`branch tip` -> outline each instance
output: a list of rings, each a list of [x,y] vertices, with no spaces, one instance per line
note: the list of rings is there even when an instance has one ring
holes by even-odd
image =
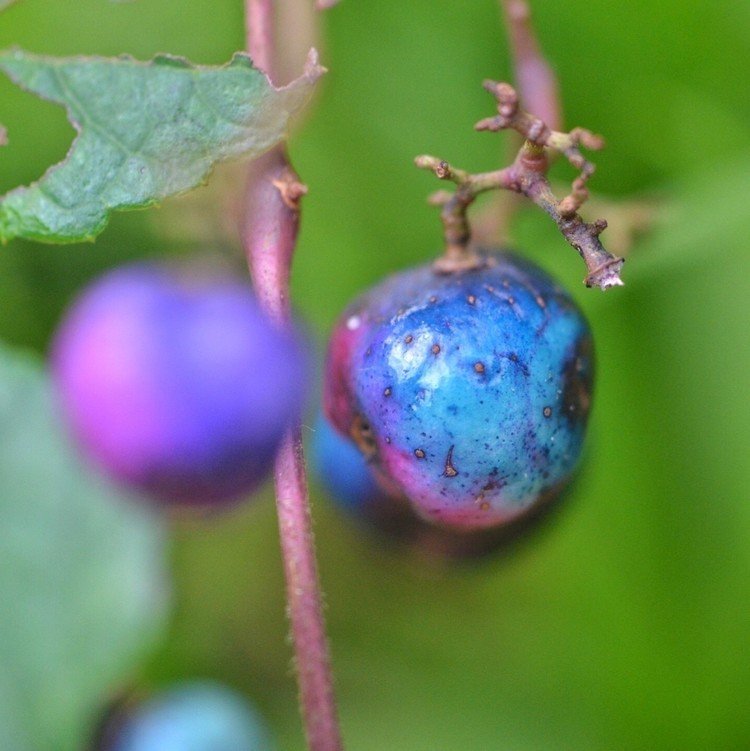
[[[603,219],[596,219],[591,225],[592,233],[596,236],[600,235],[608,226],[607,220]]]
[[[308,51],[303,74],[305,78],[312,82],[316,81],[324,74],[328,72],[328,69],[319,64],[319,53],[317,49],[313,47]]]
[[[603,291],[616,286],[625,286],[620,276],[620,272],[624,263],[624,259],[615,257],[611,257],[598,267],[591,271],[584,279],[584,284],[588,287],[598,287]]]

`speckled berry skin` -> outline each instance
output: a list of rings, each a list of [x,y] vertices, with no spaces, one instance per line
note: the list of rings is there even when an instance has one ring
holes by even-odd
[[[362,528],[371,533],[379,545],[390,545],[408,549],[422,558],[440,560],[467,560],[487,555],[524,532],[532,518],[526,514],[519,523],[512,523],[499,528],[468,530],[432,524],[419,516],[402,491],[393,483],[389,486],[383,482],[382,473],[378,473],[372,463],[368,462],[351,439],[340,434],[321,414],[315,422],[312,446],[312,462],[315,473],[331,500]]]
[[[537,266],[507,253],[484,253],[486,264],[476,269],[448,274],[437,273],[428,265],[394,275],[355,301],[343,314],[332,335],[328,353],[324,401],[326,414],[338,431],[353,438],[374,469],[399,486],[424,518],[455,528],[478,529],[505,524],[559,493],[573,472],[581,452],[591,400],[593,377],[593,343],[587,322],[568,294]]]
[[[206,506],[227,504],[246,496],[267,476],[283,434],[302,409],[306,370],[305,356],[298,335],[272,325],[259,308],[248,285],[229,279],[178,276],[162,268],[143,265],[115,270],[89,287],[72,307],[59,328],[52,349],[52,367],[62,412],[82,448],[115,479],[160,502]]]
[[[97,751],[270,751],[273,747],[267,729],[259,714],[242,696],[219,684],[203,681],[182,684],[160,694],[127,712],[116,727],[97,745]]]

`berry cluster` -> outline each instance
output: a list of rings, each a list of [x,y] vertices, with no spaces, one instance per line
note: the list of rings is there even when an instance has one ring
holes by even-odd
[[[405,540],[429,538],[435,548],[464,550],[466,536],[455,546],[425,520],[461,532],[504,526],[556,496],[571,474],[580,454],[590,404],[593,374],[592,338],[588,325],[573,301],[549,276],[528,262],[507,254],[480,251],[481,264],[448,274],[428,265],[394,275],[354,302],[344,313],[330,340],[324,398],[326,417],[320,424],[315,457],[331,491],[377,527]],[[53,348],[53,362],[64,410],[82,446],[116,478],[165,502],[209,505],[224,504],[252,491],[266,477],[282,435],[302,407],[305,364],[298,336],[275,326],[262,314],[247,287],[235,281],[182,278],[156,267],[138,266],[115,271],[86,291],[63,323]]]

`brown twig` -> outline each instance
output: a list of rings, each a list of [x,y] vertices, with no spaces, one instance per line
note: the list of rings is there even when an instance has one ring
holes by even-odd
[[[310,751],[341,751],[342,745],[338,723],[315,553],[300,425],[296,424],[285,437],[276,459],[275,472],[278,517],[287,591],[287,607],[295,653],[300,706]],[[251,165],[243,215],[242,238],[259,301],[276,321],[285,326],[290,322],[289,278],[296,243],[300,213],[299,202],[306,189],[291,166],[283,147],[277,147]],[[247,24],[247,48],[256,65],[270,75],[274,49],[272,0],[245,0]]]
[[[603,219],[587,224],[577,212],[588,197],[586,184],[596,167],[582,155],[580,148],[598,149],[603,147],[603,139],[582,128],[577,128],[568,133],[553,130],[544,121],[521,108],[514,88],[508,84],[485,81],[485,88],[496,98],[498,115],[478,122],[475,129],[494,131],[513,129],[525,139],[513,164],[506,168],[492,172],[472,174],[454,168],[443,160],[430,156],[418,156],[415,161],[418,167],[431,170],[441,179],[454,181],[458,187],[452,195],[441,194],[437,202],[441,204],[446,247],[444,256],[436,262],[437,269],[448,272],[474,266],[486,261],[471,249],[467,209],[480,193],[494,189],[507,189],[526,196],[550,215],[565,238],[581,255],[588,269],[584,284],[604,289],[623,284],[620,275],[623,259],[614,257],[604,249],[598,237],[607,225]],[[547,175],[550,151],[562,154],[580,173],[573,182],[569,194],[558,200],[552,191]]]

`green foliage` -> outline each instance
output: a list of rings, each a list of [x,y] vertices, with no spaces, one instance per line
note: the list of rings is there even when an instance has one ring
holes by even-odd
[[[166,591],[163,567],[163,536],[159,525],[141,508],[82,466],[57,421],[48,381],[37,364],[2,347],[0,357],[0,613],[0,748],[16,751],[80,751],[107,696],[132,670],[133,660],[144,652],[164,625]]]
[[[57,59],[16,51],[0,53],[0,69],[28,91],[66,107],[68,117],[79,133],[65,161],[49,169],[37,183],[13,190],[0,201],[0,241],[18,237],[50,242],[73,242],[92,239],[104,229],[112,210],[150,206],[169,196],[191,189],[204,181],[215,163],[231,158],[257,156],[285,137],[289,116],[306,101],[318,72],[313,70],[284,89],[275,89],[245,54],[238,54],[223,68],[196,67],[181,58],[162,55],[145,64],[124,56],[116,59],[88,58]]]

